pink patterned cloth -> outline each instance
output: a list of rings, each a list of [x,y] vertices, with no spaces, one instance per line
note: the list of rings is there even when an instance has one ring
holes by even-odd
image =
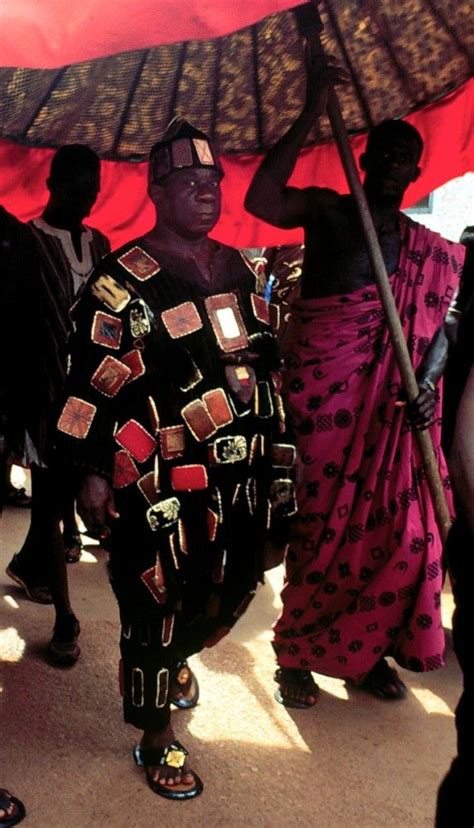
[[[377,290],[371,286],[347,294],[296,302],[287,352],[286,399],[297,436],[299,472],[298,487],[299,516],[294,539],[287,554],[282,613],[275,626],[275,647],[280,665],[361,681],[383,654],[393,655],[401,665],[415,671],[433,670],[443,665],[444,638],[440,615],[441,573],[441,542],[416,442],[403,409],[394,406],[401,389],[400,378]],[[421,226],[401,216],[402,243],[398,269],[390,280],[415,369],[444,317],[461,270],[465,250]],[[440,403],[439,399],[437,420],[431,431],[444,485],[450,503],[449,480],[440,445]]]

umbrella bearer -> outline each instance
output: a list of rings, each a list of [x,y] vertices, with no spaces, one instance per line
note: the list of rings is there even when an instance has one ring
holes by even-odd
[[[295,511],[293,479],[294,448],[285,435],[285,418],[280,395],[279,364],[266,306],[254,273],[239,252],[208,238],[220,215],[222,168],[206,135],[185,122],[175,121],[150,153],[149,194],[157,210],[154,229],[104,259],[76,307],[68,397],[59,421],[61,453],[78,471],[80,512],[90,531],[109,540],[111,580],[121,611],[121,670],[125,720],[145,732],[134,752],[136,762],[144,767],[151,790],[168,798],[185,799],[198,795],[203,789],[170,725],[170,703],[184,709],[196,705],[199,685],[185,658],[224,637],[249,604],[266,566],[281,558],[285,528]]]
[[[277,701],[292,707],[310,707],[316,702],[318,689],[311,672],[344,678],[383,699],[402,699],[406,687],[384,656],[391,655],[408,670],[425,671],[442,667],[444,642],[440,615],[441,571],[441,542],[423,464],[411,428],[430,429],[445,488],[450,485],[440,446],[440,380],[448,348],[444,321],[462,266],[463,250],[399,213],[405,190],[418,176],[423,143],[419,133],[405,121],[385,121],[370,132],[365,153],[361,156],[365,192],[418,382],[418,395],[407,410],[401,398],[401,379],[354,198],[316,187],[297,189],[287,185],[300,151],[316,118],[325,113],[330,85],[345,80],[345,73],[321,63],[320,50],[309,40],[307,97],[301,115],[261,163],[246,197],[247,210],[279,228],[304,227],[305,246],[300,299],[293,307],[292,331],[288,334],[285,394],[295,429],[301,472],[298,478],[298,519],[287,559],[287,579],[283,595],[284,609],[275,626]]]

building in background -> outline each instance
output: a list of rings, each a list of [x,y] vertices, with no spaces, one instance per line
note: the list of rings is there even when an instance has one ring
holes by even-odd
[[[440,233],[446,238],[455,241],[459,241],[462,232],[467,225],[474,225],[474,172],[468,172],[464,176],[452,180],[436,190],[412,207],[404,211],[405,213],[429,228]]]

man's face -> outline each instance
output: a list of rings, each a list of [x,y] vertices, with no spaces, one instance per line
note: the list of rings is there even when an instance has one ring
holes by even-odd
[[[61,179],[50,183],[50,190],[54,195],[58,207],[66,217],[81,221],[89,215],[97,199],[100,189],[100,171],[84,170],[76,170],[63,175]]]
[[[219,218],[221,210],[221,200],[220,175],[216,170],[196,167],[173,171],[159,184],[151,185],[150,192],[152,199],[158,208],[159,219],[170,229],[184,238],[195,239],[205,236],[213,229]]]
[[[361,167],[366,173],[364,183],[365,188],[369,196],[385,204],[396,204],[400,203],[408,186],[418,178],[420,171],[418,166],[419,148],[417,142],[409,137],[388,135],[372,144],[361,158]]]

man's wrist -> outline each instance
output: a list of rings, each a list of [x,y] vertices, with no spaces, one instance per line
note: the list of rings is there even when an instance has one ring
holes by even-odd
[[[425,378],[420,378],[418,381],[418,386],[425,389],[431,391],[433,394],[436,390],[436,385],[433,381],[433,380],[428,377],[423,377]]]

